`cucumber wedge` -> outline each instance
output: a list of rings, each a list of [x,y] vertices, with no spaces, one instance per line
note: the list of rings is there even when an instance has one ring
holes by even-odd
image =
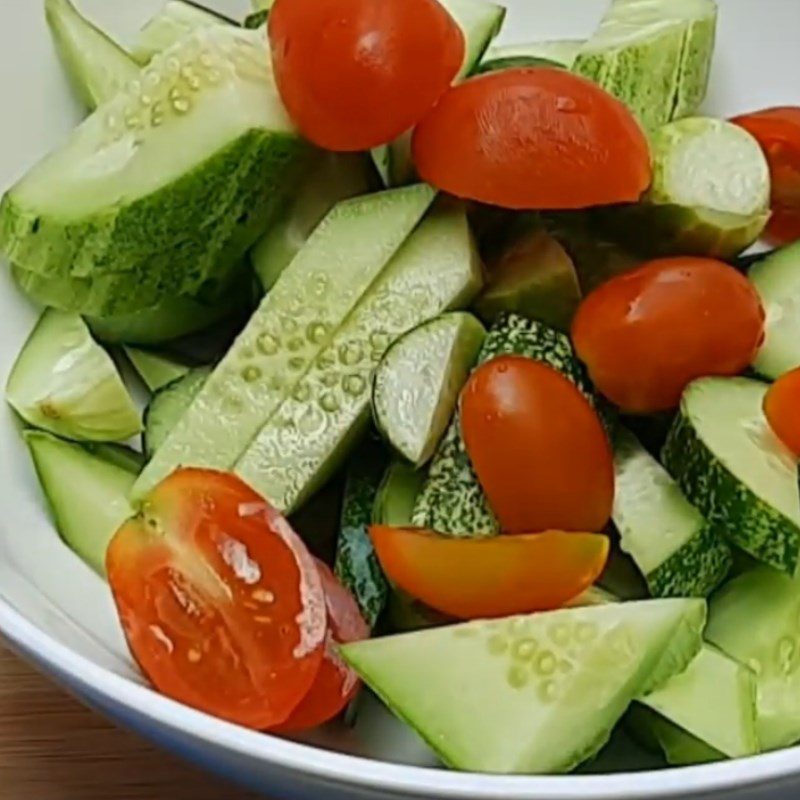
[[[749,277],[759,293],[766,312],[766,337],[753,366],[758,373],[769,379],[775,380],[785,373],[800,366],[800,243],[796,243],[775,252],[752,266],[749,272]]]
[[[145,458],[143,454],[127,446],[115,443],[97,442],[81,442],[83,449],[92,455],[136,475],[140,472],[145,462]]]
[[[510,45],[493,45],[488,48],[480,64],[479,72],[493,71],[503,68],[511,68],[519,66],[529,66],[538,59],[544,65],[548,64],[570,69],[585,41],[577,40],[559,40]]]
[[[477,622],[374,640],[341,647],[344,658],[395,714],[412,726],[447,765],[459,769],[502,774],[566,772],[598,753],[632,699],[655,682],[681,672],[699,650],[706,609],[703,600],[656,600],[572,609],[501,620]]]
[[[101,576],[105,576],[105,553],[109,542],[121,524],[134,513],[126,498],[137,474],[90,453],[80,445],[64,441],[44,432],[28,430],[24,435],[41,485],[53,515],[58,532],[67,545],[91,568]]]
[[[373,415],[378,429],[397,452],[418,468],[430,459],[444,434],[455,410],[459,395],[474,365],[487,332],[476,318],[466,312],[452,312],[424,323],[396,341],[387,351],[376,369],[372,392]]]
[[[341,202],[327,216],[260,305],[253,317],[137,482],[134,495],[141,498],[180,464],[230,470],[290,394],[304,398],[303,376],[325,351],[338,363],[338,351],[330,346],[335,334],[423,216],[435,196],[431,188],[419,185]],[[326,414],[309,396],[302,404],[305,411],[294,434],[306,440]],[[281,458],[288,456],[284,447]]]
[[[669,475],[629,431],[621,428],[615,432],[614,447],[616,487],[613,520],[620,533],[622,549],[630,555],[646,578],[651,595],[659,597],[706,597],[721,583],[730,571],[732,560],[730,549],[721,533],[706,521],[696,508],[692,506]]]
[[[6,388],[6,399],[18,414],[31,425],[70,439],[93,441],[123,441],[137,434],[141,429],[140,416],[110,356],[92,338],[83,320],[79,316],[50,309],[44,312],[20,353],[11,371]]]
[[[409,527],[412,523],[412,515],[415,502],[424,484],[426,476],[424,471],[418,470],[402,459],[394,459],[386,470],[375,498],[371,520],[376,524],[394,527]]]
[[[595,213],[602,230],[612,232],[628,247],[643,256],[695,255],[731,259],[748,248],[759,238],[769,218],[770,188],[769,166],[758,142],[740,127],[718,119],[695,117],[670,123],[658,129],[651,137],[654,165],[653,183],[641,203],[620,209],[600,209]]]
[[[125,347],[124,351],[134,368],[150,391],[155,392],[188,374],[191,369],[188,365],[182,363],[167,355],[153,351],[143,350],[131,347]]]
[[[773,433],[763,413],[762,406],[768,386],[757,381],[741,378],[706,378],[692,383],[684,393],[679,412],[662,453],[663,462],[689,500],[711,524],[725,531],[732,543],[754,557],[791,575],[797,574],[800,557],[800,495],[797,460]]]
[[[640,704],[634,704],[626,716],[626,724],[636,738],[648,749],[662,752],[668,764],[675,766],[685,766],[711,763],[724,760],[726,756],[699,739],[693,736],[658,713]]]
[[[499,533],[499,525],[490,508],[473,469],[461,435],[459,418],[456,413],[432,461],[428,479],[416,502],[413,517],[414,526],[434,530],[442,534],[460,537],[489,536]],[[502,315],[489,332],[478,359],[479,365],[501,355],[512,354],[521,355],[540,360],[559,370],[594,401],[590,385],[584,369],[574,354],[569,338],[564,334],[545,325],[517,315]]]
[[[462,205],[438,205],[405,243],[332,338],[325,341],[318,358],[235,464],[234,471],[281,510],[290,512],[310,498],[347,456],[369,422],[372,375],[391,343],[419,324],[447,310],[466,307],[483,286],[481,266]],[[322,299],[329,308],[331,290]],[[377,223],[372,217],[367,222],[377,230]]]
[[[89,110],[93,110],[116,95],[131,81],[139,76],[139,66],[128,53],[78,12],[71,0],[45,0],[45,15],[56,46],[57,51],[69,79],[77,95]]]

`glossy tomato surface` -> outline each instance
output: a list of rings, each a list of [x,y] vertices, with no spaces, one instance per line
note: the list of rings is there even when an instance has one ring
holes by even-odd
[[[782,441],[800,459],[800,369],[795,369],[782,376],[771,386],[765,398],[764,411],[773,430]]]

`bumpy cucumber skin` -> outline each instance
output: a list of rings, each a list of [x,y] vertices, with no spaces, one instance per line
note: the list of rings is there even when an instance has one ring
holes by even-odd
[[[790,575],[795,575],[800,557],[800,527],[766,503],[741,483],[703,443],[682,408],[676,417],[662,452],[662,462],[675,479],[690,502],[697,507],[710,523],[724,532],[731,542],[756,558]]]
[[[457,411],[432,462],[428,479],[415,505],[412,523],[418,527],[432,529],[444,535],[468,538],[497,535],[500,531],[499,524],[491,510],[473,468],[461,434],[459,416]],[[594,395],[585,370],[577,360],[567,336],[538,322],[513,314],[505,314],[500,317],[488,335],[478,359],[479,365],[502,355],[522,355],[542,361],[557,369],[569,379],[594,403]]]

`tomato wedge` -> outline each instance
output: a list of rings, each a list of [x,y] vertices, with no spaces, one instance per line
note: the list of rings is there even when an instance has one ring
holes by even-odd
[[[107,553],[108,578],[131,651],[147,677],[164,694],[220,718],[259,730],[285,722],[311,688],[322,664],[327,627],[325,597],[319,571],[306,548],[281,515],[234,475],[184,468],[163,481],[144,502],[141,514],[123,525],[112,540]]]
[[[431,184],[459,197],[513,209],[572,209],[636,201],[651,182],[651,162],[647,138],[631,112],[620,102],[592,82],[561,69],[509,69],[473,78],[449,90],[416,128],[413,138],[413,157],[421,178]]]
[[[800,367],[783,375],[770,388],[765,399],[764,410],[771,427],[778,437],[800,459]]]
[[[338,654],[337,645],[363,640],[369,637],[370,629],[361,614],[357,603],[349,591],[342,586],[325,563],[316,561],[325,593],[328,618],[328,628],[324,658],[319,672],[309,692],[285,723],[275,728],[273,732],[292,733],[316,727],[334,719],[349,703],[357,693],[360,683],[357,675]]]
[[[596,534],[554,532],[480,539],[455,539],[420,530],[373,526],[370,534],[381,564],[388,577],[404,591],[442,613],[461,619],[491,618],[559,608],[591,586],[601,574],[608,558],[609,544],[607,537]]]
[[[772,185],[772,200],[773,216],[767,228],[767,238],[779,245],[800,239],[800,107],[776,107],[737,117],[731,120],[752,134],[760,143],[770,166]]]

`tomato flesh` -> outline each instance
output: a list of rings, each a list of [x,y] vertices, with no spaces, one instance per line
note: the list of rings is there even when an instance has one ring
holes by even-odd
[[[583,395],[569,380],[546,364],[518,356],[504,356],[485,363],[474,372],[462,393],[460,420],[467,451],[492,509],[505,533],[523,533],[547,530],[576,531],[601,531],[610,519],[614,493],[613,457],[610,444],[597,414]]]
[[[764,411],[772,429],[781,441],[800,459],[800,367],[787,373],[779,378],[770,388],[765,398]]]
[[[112,540],[107,553],[108,578],[131,652],[153,685],[165,695],[223,719],[256,729],[265,729],[284,722],[309,691],[321,667],[327,628],[324,589],[312,557],[285,520],[258,495],[235,476],[203,470],[187,469],[176,472],[157,487],[145,501],[141,515],[123,525]]]
[[[325,593],[328,618],[328,630],[323,661],[316,679],[309,692],[286,722],[274,729],[275,732],[288,733],[298,732],[319,726],[337,717],[355,696],[360,685],[357,675],[340,657],[337,650],[338,645],[362,640],[369,637],[370,631],[360,612],[358,604],[349,591],[342,586],[324,562],[316,561]]]
[[[509,69],[474,78],[449,90],[416,128],[413,138],[413,157],[420,176],[430,184],[459,197],[513,209],[572,209],[636,201],[651,182],[651,160],[646,136],[629,110],[615,98],[588,80],[557,68]]]
[[[559,608],[586,590],[600,575],[607,561],[610,544],[606,536],[595,534],[553,532],[479,539],[456,539],[425,531],[373,525],[370,534],[381,564],[388,577],[404,591],[441,613],[460,619],[492,618]]]
[[[291,117],[304,136],[317,145],[333,151],[360,151],[388,143],[415,125],[426,114],[457,75],[465,59],[465,41],[461,29],[437,0],[277,0],[270,12],[268,26],[275,76],[280,93]]]
[[[722,262],[699,258],[675,258],[652,261],[599,287],[583,301],[573,321],[572,336],[576,351],[586,365],[597,388],[624,411],[630,413],[650,413],[675,409],[685,388],[692,380],[706,376],[732,376],[741,372],[751,364],[764,338],[765,313],[756,290],[743,275]]]

